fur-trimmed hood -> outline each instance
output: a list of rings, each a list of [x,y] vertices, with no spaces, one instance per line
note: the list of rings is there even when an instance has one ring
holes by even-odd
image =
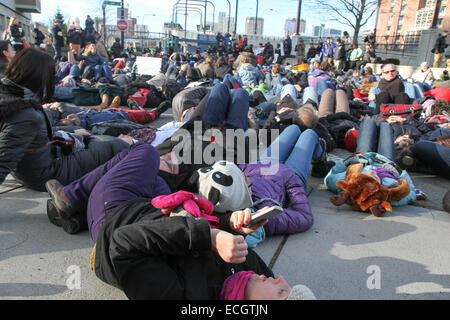
[[[37,110],[42,109],[42,106],[38,100],[31,98],[25,97],[26,95],[24,89],[19,87],[12,84],[4,84],[4,77],[0,83],[0,121],[4,121],[13,115],[21,111],[29,108],[33,108]]]

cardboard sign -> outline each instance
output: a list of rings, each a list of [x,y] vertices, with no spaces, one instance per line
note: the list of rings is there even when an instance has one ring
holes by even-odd
[[[143,75],[147,75],[154,76],[160,73],[161,71],[162,59],[160,58],[148,57],[142,57],[138,56],[136,59],[137,71],[138,74]]]

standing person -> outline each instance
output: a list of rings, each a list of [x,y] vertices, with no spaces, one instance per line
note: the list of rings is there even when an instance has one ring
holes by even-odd
[[[290,34],[288,34],[283,42],[284,57],[287,58],[291,55],[292,47],[292,41],[289,35]]]
[[[88,38],[92,32],[92,31],[94,28],[94,24],[95,24],[90,15],[87,15],[87,19],[85,21],[85,37]]]
[[[442,65],[444,61],[445,55],[445,50],[448,46],[448,44],[446,44],[446,38],[449,32],[445,30],[439,35],[431,52],[434,53],[434,60],[433,67],[436,68],[440,68]]]
[[[299,38],[298,42],[295,48],[295,50],[297,53],[298,64],[301,64],[305,55],[305,44],[302,38]]]
[[[111,47],[111,51],[113,58],[118,58],[123,50],[123,48],[120,42],[120,38],[115,38],[115,41]]]
[[[84,47],[84,43],[85,41],[83,31],[80,26],[79,23],[75,22],[74,27],[69,30],[68,32],[68,36],[69,50],[71,51],[75,51],[78,55],[81,54],[81,48]]]
[[[14,57],[16,52],[9,41],[1,40],[0,41],[0,79],[4,77],[4,74],[7,66],[9,62],[11,62]]]
[[[344,31],[342,39],[342,43],[344,44],[346,52],[347,52],[351,49],[352,41],[347,31]]]
[[[329,63],[329,64],[333,64],[333,60],[335,44],[333,43],[331,38],[329,37],[328,37],[325,44],[323,44],[322,49],[323,59]]]
[[[11,43],[15,51],[18,52],[23,49],[24,44],[23,43],[23,38],[25,34],[22,27],[19,24],[19,20],[15,17],[11,17],[9,26],[9,30],[11,38]]]
[[[32,36],[34,48],[39,49],[40,49],[40,46],[43,42],[45,38],[45,35],[39,30],[39,26],[38,23],[34,23],[34,28],[32,32]]]
[[[376,38],[374,33],[372,32],[364,38],[364,43],[368,44],[370,47],[375,48],[375,44]]]
[[[345,66],[346,60],[346,53],[345,46],[342,41],[339,37],[336,41],[336,46],[334,50],[334,63],[336,70],[343,71]]]
[[[61,20],[55,20],[54,25],[52,29],[52,34],[53,38],[52,42],[55,53],[54,58],[55,62],[59,62],[61,58],[61,49],[64,45],[64,40],[62,30],[61,28],[62,22]]]

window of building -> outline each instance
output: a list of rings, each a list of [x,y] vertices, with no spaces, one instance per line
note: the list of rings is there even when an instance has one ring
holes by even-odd
[[[443,24],[443,19],[441,18],[437,20],[437,25],[440,26]]]
[[[400,16],[399,19],[399,23],[403,22],[404,16]]]
[[[398,25],[397,30],[398,31],[402,30],[402,25]]]
[[[391,29],[391,26],[388,26],[387,29],[388,33]]]
[[[391,7],[390,9],[390,13],[393,13],[394,9],[394,7]]]
[[[439,10],[439,15],[444,14],[446,10],[446,9],[445,5],[444,7],[440,7]]]
[[[393,19],[392,15],[391,17],[390,15],[388,18],[388,23],[391,23]]]
[[[401,11],[404,11],[406,7],[406,5],[402,5],[401,7]]]

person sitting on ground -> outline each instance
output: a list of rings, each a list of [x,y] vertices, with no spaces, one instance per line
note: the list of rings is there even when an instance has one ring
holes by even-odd
[[[222,56],[220,57],[219,57],[215,65],[215,78],[220,80],[222,82],[226,74],[232,74],[232,67],[228,64],[227,59],[227,58]]]
[[[243,51],[239,53],[239,55],[235,61],[233,65],[233,69],[237,71],[239,71],[240,68],[243,64],[242,60],[244,57],[248,58],[248,63],[252,64],[255,68],[257,65],[257,63],[258,59],[249,46],[246,46],[243,50]]]
[[[117,138],[106,136],[91,136],[87,138],[87,147],[63,155],[60,147],[50,141],[54,140],[52,129],[41,104],[52,99],[55,86],[55,64],[51,57],[41,51],[29,48],[20,51],[6,68],[6,77],[1,80],[0,89],[0,183],[4,181],[7,175],[11,173],[27,187],[39,191],[43,191],[45,182],[55,178],[66,184],[70,183],[108,160],[118,152],[130,145]]]
[[[409,104],[410,100],[409,96],[405,92],[405,87],[402,80],[398,76],[398,72],[394,64],[385,64],[381,66],[381,68],[383,77],[378,83],[377,87],[373,88],[369,94],[369,101],[375,102],[376,106],[374,112],[377,115],[380,111],[380,104]]]
[[[420,72],[416,73],[411,76],[414,81],[422,83],[426,83],[430,85],[432,84],[432,83],[435,79],[432,71],[429,67],[427,62],[422,62],[420,66]]]
[[[108,61],[101,57],[97,52],[96,43],[92,43],[86,46],[85,51],[82,55],[78,55],[75,51],[71,51],[74,53],[74,58],[78,61],[84,61],[83,65],[81,69],[81,74],[86,75],[91,69],[93,73],[93,78],[98,79],[105,77],[110,80],[112,80],[112,73],[108,65]]]
[[[326,81],[331,79],[329,72],[331,70],[331,66],[326,60],[319,65],[320,66],[313,71],[312,71],[308,77],[308,81],[309,87],[316,88],[318,83],[321,79]]]
[[[202,75],[203,78],[210,79],[214,79],[215,77],[214,61],[214,57],[212,56],[208,56],[203,63],[199,64],[196,66],[200,71]]]
[[[11,62],[14,57],[16,53],[13,47],[9,41],[1,40],[0,41],[0,79],[4,77],[6,68],[9,62]]]

